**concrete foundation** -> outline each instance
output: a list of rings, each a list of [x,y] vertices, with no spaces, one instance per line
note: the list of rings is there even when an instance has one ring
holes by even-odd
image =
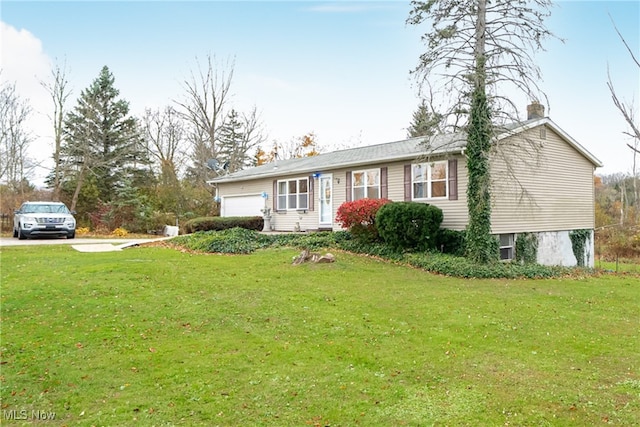
[[[544,265],[577,266],[577,260],[573,252],[571,240],[569,236],[569,231],[556,231],[554,232],[543,232],[537,233],[538,237],[538,243],[537,262]],[[591,235],[586,243],[585,252],[585,267],[594,267],[594,236],[592,230]]]

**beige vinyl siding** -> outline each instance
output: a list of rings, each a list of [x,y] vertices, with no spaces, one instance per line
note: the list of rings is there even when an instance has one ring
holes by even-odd
[[[457,174],[458,184],[458,200],[447,200],[443,199],[425,200],[419,202],[434,204],[443,210],[443,220],[442,227],[452,229],[461,230],[465,228],[468,220],[466,201],[466,189],[468,178],[464,158],[458,155],[458,169]],[[272,224],[277,231],[293,231],[298,222],[302,231],[318,229],[319,218],[317,189],[319,185],[318,179],[314,179],[314,210],[305,212],[300,211],[272,212]],[[218,184],[218,196],[231,196],[268,193],[267,205],[269,209],[273,207],[273,182],[274,178],[270,178]],[[404,166],[411,163],[405,161],[386,164],[378,164],[356,168],[360,170],[387,167],[387,177],[388,199],[395,201],[404,201]],[[346,201],[347,187],[346,172],[356,170],[352,168],[342,168],[323,172],[332,175],[333,190],[332,206],[333,230],[337,231],[342,229],[335,221],[336,213],[341,204]],[[287,179],[304,177],[309,175],[303,173],[284,177],[278,177],[277,179]]]
[[[318,212],[315,208],[318,204],[314,202],[314,210],[312,211],[289,211],[277,212],[273,211],[273,201],[275,196],[273,193],[273,178],[262,179],[234,182],[224,183],[218,184],[218,191],[217,193],[218,197],[257,194],[264,192],[268,193],[267,207],[272,209],[272,218],[271,222],[277,231],[294,231],[297,222],[302,231],[310,230],[314,230],[318,228]],[[309,176],[305,173],[286,177],[279,178],[277,179],[302,178]],[[314,189],[317,185],[317,180],[315,180]]]
[[[466,226],[468,222],[468,215],[466,190],[468,181],[468,177],[465,158],[461,156],[454,156],[453,158],[457,159],[457,174],[458,200],[452,200],[444,199],[422,200],[418,202],[431,204],[440,208],[443,212],[443,222],[441,226],[448,229],[463,230]],[[404,166],[412,162],[402,162],[400,163],[393,163],[388,166],[388,185],[389,199],[396,201],[404,201]],[[435,161],[444,159],[432,159]]]
[[[458,156],[458,200],[445,200],[421,201],[437,206],[443,210],[443,220],[442,227],[451,229],[462,230],[466,227],[468,219],[466,200],[466,188],[468,180],[468,175],[466,169],[464,157]],[[384,164],[379,164],[359,168],[357,170],[387,167],[387,185],[388,191],[387,198],[393,201],[404,201],[404,165],[412,163],[404,161]],[[333,175],[333,205],[334,219],[336,211],[339,207],[346,199],[346,172],[354,169],[338,169],[340,170],[330,171]],[[341,228],[339,224],[334,224],[334,230],[340,230]]]
[[[547,127],[545,139],[541,138],[540,127],[536,127],[522,134],[510,137],[500,143],[500,154],[493,153],[491,164],[492,192],[492,233],[507,233],[553,231],[589,228],[594,228],[594,207],[593,164]]]
[[[261,194],[264,190],[271,194],[271,180],[261,179],[262,180],[245,181],[217,184],[217,197],[228,196],[237,196],[242,195]]]

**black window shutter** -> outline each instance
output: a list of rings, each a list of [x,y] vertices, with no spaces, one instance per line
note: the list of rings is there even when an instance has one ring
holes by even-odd
[[[347,170],[346,175],[346,180],[345,178],[346,186],[346,201],[352,201],[352,172]]]
[[[404,200],[407,201],[411,201],[412,199],[412,185],[411,181],[412,171],[412,166],[411,164],[407,164],[405,165],[404,166]]]
[[[314,179],[313,175],[310,175],[308,179],[308,210],[313,212],[314,208],[314,199],[315,201],[314,193]]]
[[[380,185],[381,183],[380,192],[380,197],[384,199],[388,198],[388,168],[383,166],[380,170]]]
[[[457,167],[458,159],[451,159],[448,161],[449,181],[449,200],[458,200],[458,186],[457,171]]]

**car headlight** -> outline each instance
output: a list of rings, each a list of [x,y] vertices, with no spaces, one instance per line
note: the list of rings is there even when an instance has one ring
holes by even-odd
[[[35,217],[23,217],[23,223],[36,223],[37,221]]]

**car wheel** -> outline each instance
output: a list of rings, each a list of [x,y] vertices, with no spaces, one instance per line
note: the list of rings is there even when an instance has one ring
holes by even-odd
[[[21,240],[25,240],[27,237],[21,229],[18,232],[18,239]]]
[[[13,238],[17,238],[18,236],[18,232],[14,227],[13,232]]]
[[[67,236],[67,239],[74,239],[75,237],[75,230],[74,232],[70,232]]]

